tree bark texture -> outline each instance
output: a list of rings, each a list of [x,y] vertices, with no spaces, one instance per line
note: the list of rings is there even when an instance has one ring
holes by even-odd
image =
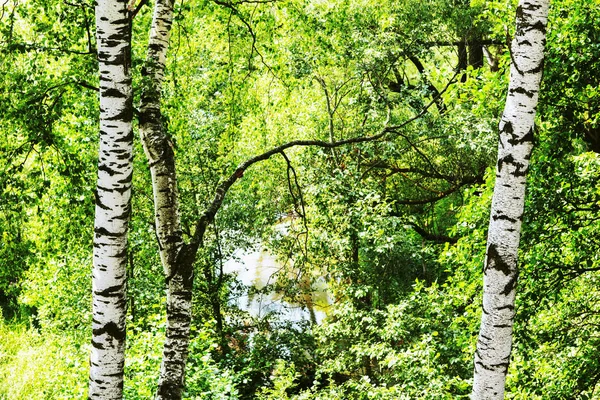
[[[499,144],[495,186],[491,209],[484,274],[483,312],[474,365],[474,380],[471,399],[504,399],[505,383],[511,352],[515,294],[518,274],[517,260],[526,185],[526,179],[534,136],[534,121],[542,72],[549,0],[520,0],[516,14],[516,34],[511,46],[511,58],[510,80],[505,108],[499,127]]]
[[[162,84],[173,16],[173,0],[158,0],[155,4],[145,65],[142,71],[143,78],[140,111],[140,135],[151,172],[155,211],[155,224],[160,254],[167,285],[167,327],[156,399],[180,399],[182,395],[190,332],[193,277],[193,263],[196,255],[184,243],[181,226],[174,153],[172,146],[164,127],[160,108]]]
[[[99,98],[100,104],[100,142],[95,214],[93,265],[93,317],[92,348],[90,362],[89,399],[122,399],[125,337],[126,298],[127,234],[131,207],[130,201],[133,166],[132,99],[132,84],[130,70],[131,30],[126,0],[98,0],[96,7],[96,19],[100,84]]]

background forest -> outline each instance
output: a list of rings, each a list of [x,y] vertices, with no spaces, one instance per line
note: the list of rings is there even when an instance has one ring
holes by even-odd
[[[506,97],[516,3],[504,0],[176,0],[162,95],[163,121],[176,162],[183,236],[191,239],[196,222],[213,202],[216,189],[233,174],[237,175],[207,231],[195,262],[193,312],[184,399],[468,399],[473,379],[473,359],[481,315],[482,274],[498,144],[498,125]],[[98,151],[98,74],[93,1],[1,0],[0,7],[0,253],[0,399],[70,399],[87,397],[90,354],[92,247]],[[519,277],[512,357],[508,374],[506,399],[600,399],[600,357],[600,2],[596,0],[553,0],[550,11],[544,68],[519,255]],[[127,339],[124,398],[150,399],[156,390],[165,332],[165,280],[157,246],[151,178],[142,145],[136,134],[128,262]],[[136,117],[153,7],[142,0],[132,21],[132,67]],[[257,250],[276,260],[275,272],[264,286],[250,284],[229,267]],[[237,173],[239,164],[295,139],[331,142],[378,135],[377,139],[334,147],[292,146]],[[259,313],[246,306],[248,299],[276,298],[278,306]],[[305,317],[291,320],[286,308],[303,308]]]

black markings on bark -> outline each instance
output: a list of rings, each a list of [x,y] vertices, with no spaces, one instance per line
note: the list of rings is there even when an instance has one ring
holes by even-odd
[[[517,136],[519,135],[512,134],[511,136],[512,137],[507,140],[509,144],[513,145],[513,146],[517,145],[522,142],[526,135],[522,138],[521,139]]]
[[[171,235],[167,235],[164,239],[164,243],[178,243],[182,242],[182,239],[178,232],[174,233],[176,234]]]
[[[125,340],[126,335],[125,328],[120,328],[115,322],[109,322],[100,328],[93,329],[93,336],[99,336],[103,334],[106,334],[114,338],[119,341]]]
[[[533,143],[535,138],[534,129],[534,127],[530,127],[530,128],[526,135],[524,135],[520,142],[521,143],[531,142]],[[530,154],[529,153],[526,157],[526,159],[529,159],[530,158]]]
[[[518,177],[522,177],[526,176],[528,171],[528,167],[525,167],[525,165],[521,163],[514,163],[515,167],[516,167],[514,172],[512,174],[513,176]]]
[[[522,87],[518,87],[510,90],[510,93],[516,93],[525,95],[530,98],[534,98],[533,97],[536,91],[529,91]]]
[[[540,6],[542,5],[526,2],[524,5],[523,9],[531,11],[535,11],[542,7]],[[520,5],[519,7],[521,7]]]
[[[168,177],[172,175],[172,173],[168,171],[164,172],[161,172],[156,174],[155,176],[158,177]]]
[[[134,138],[133,130],[129,130],[129,132],[124,136],[114,141],[116,143],[132,143]]]
[[[115,187],[114,190],[115,191],[121,194],[123,194],[127,191],[130,190],[130,185],[124,185],[121,187]]]
[[[186,289],[182,289],[184,290],[174,291],[171,292],[172,296],[179,297],[180,299],[181,300],[186,301],[190,299],[191,299],[191,291]]]
[[[544,35],[546,34],[546,25],[540,21],[537,21],[536,23],[532,25],[528,25],[527,28],[528,31],[538,30],[539,31]]]
[[[477,361],[475,364],[480,366],[484,369],[489,371],[493,371],[495,369],[493,368],[488,366],[482,362],[481,361]]]
[[[121,214],[114,217],[113,218],[113,219],[118,220],[128,221],[130,216],[130,210],[128,209],[121,213]]]
[[[513,223],[517,222],[517,220],[512,218],[505,215],[495,215],[492,217],[495,221],[498,220],[506,220]]]
[[[116,40],[121,36],[119,35],[112,35],[108,38],[112,38],[114,39],[109,39],[104,42],[105,46],[108,48],[113,48],[118,46],[122,44],[121,40]],[[104,62],[107,64],[118,65],[122,65],[122,64],[121,60],[117,62],[112,63]]]
[[[127,153],[128,155],[128,150],[124,149],[115,149],[111,151],[114,154],[118,156],[116,157],[118,160],[122,160],[128,158]]]
[[[514,161],[514,156],[513,158],[512,154],[508,154],[508,155],[502,158],[499,158],[497,165],[497,169],[501,172],[504,164],[507,163],[513,163]]]
[[[113,88],[112,88],[107,89],[102,91],[102,95],[103,97],[120,98],[127,98],[129,94],[125,93],[124,93],[117,89]]]
[[[505,262],[499,253],[497,249],[497,244],[491,244],[488,248],[487,254],[487,258],[486,267],[491,268],[497,270],[501,272],[506,276],[513,274],[513,271],[509,264]]]
[[[132,179],[133,173],[130,173],[128,176],[122,179],[117,181],[118,183],[122,184],[126,184],[131,183]]]
[[[515,171],[511,174],[517,177],[526,175],[528,170],[523,163],[516,162],[512,154],[509,154],[504,157],[498,159],[497,168],[500,173],[505,163],[506,164],[511,164],[515,167]]]
[[[122,375],[121,373],[116,373],[114,374],[106,374],[103,376],[112,377],[118,377]]]
[[[94,292],[98,295],[106,297],[117,297],[122,296],[123,289],[123,285],[116,285],[107,288],[101,291]]]
[[[510,278],[509,282],[508,282],[500,293],[500,294],[504,295],[508,295],[509,294],[515,289],[517,282],[518,274],[514,273]]]
[[[534,130],[532,126],[527,133],[522,137],[520,138],[519,139],[517,135],[512,135],[512,138],[508,139],[508,143],[509,143],[514,146],[514,145],[525,144],[523,143],[533,142],[534,140]]]
[[[161,52],[164,47],[162,44],[157,43],[153,43],[148,46],[148,50],[150,50],[158,53]]]
[[[138,122],[140,126],[150,124],[156,120],[156,117],[152,114],[154,114],[152,110],[148,108],[145,108],[140,114],[138,118]]]
[[[504,363],[492,364],[491,363],[490,367],[495,370],[499,370],[500,369],[502,370],[504,374],[506,374],[508,369],[509,363],[507,362],[502,362]]]
[[[512,122],[508,121],[502,121],[504,122],[501,128],[500,129],[501,132],[504,132],[509,134],[513,134],[514,130],[513,127]]]
[[[103,171],[109,174],[110,177],[114,176],[117,172],[106,165],[104,164],[100,165],[99,165],[98,169],[99,171]],[[106,189],[107,191],[111,191],[110,189]]]
[[[523,7],[520,5],[519,5],[516,10],[516,18],[518,22],[521,18],[522,20],[524,15]]]
[[[169,320],[172,321],[187,322],[190,318],[191,314],[187,313],[171,311],[169,314]],[[169,334],[168,337],[173,338],[177,337],[177,335]]]
[[[125,30],[125,32],[126,34],[129,30],[130,21],[128,17],[126,16],[126,12],[124,16],[122,19],[115,20],[111,23],[114,25],[125,25],[121,27],[120,30]],[[114,35],[117,37],[121,37],[120,31],[118,35]]]
[[[122,232],[111,232],[106,229],[107,228],[102,227],[98,227],[94,229],[94,232],[98,235],[102,236],[115,237],[120,237],[124,235],[126,233]]]
[[[124,107],[124,109],[119,113],[109,118],[106,118],[106,120],[111,121],[126,121],[128,122],[132,120],[133,116],[133,109],[129,107]]]
[[[193,282],[193,264],[195,260],[197,249],[192,246],[188,244],[183,244],[177,255],[175,262],[173,272],[172,270],[171,275],[166,278],[166,284],[168,285],[172,278],[177,275],[181,276],[183,287],[191,290],[191,282]]]
[[[160,159],[158,159],[154,161],[149,161],[148,166],[149,164],[149,168],[152,168],[159,164],[163,162],[163,160],[159,158]]]
[[[102,203],[100,199],[100,197],[97,190],[94,190],[95,205],[102,209],[107,210],[111,209],[110,208]]]
[[[160,386],[157,393],[158,397],[166,399],[177,399],[181,398],[181,393],[180,384],[173,382],[163,382]]]
[[[127,255],[127,250],[125,247],[123,250],[113,256],[116,258],[125,258]],[[116,277],[119,278],[121,277]]]
[[[544,60],[542,60],[538,66],[528,71],[526,71],[526,73],[530,73],[534,74],[543,71],[544,65]]]

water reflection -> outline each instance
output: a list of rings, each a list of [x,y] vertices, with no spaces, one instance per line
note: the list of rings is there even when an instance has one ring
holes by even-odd
[[[294,303],[284,300],[281,293],[270,291],[266,293],[246,294],[236,300],[238,308],[248,312],[255,317],[262,318],[270,314],[278,314],[281,320],[298,323],[302,322],[321,323],[325,317],[327,309],[332,304],[332,300],[327,290],[327,284],[323,279],[311,286],[310,292],[303,296],[301,303]],[[234,258],[225,263],[224,272],[230,274],[236,274],[238,278],[245,286],[263,289],[268,285],[273,285],[276,281],[278,273],[282,273],[282,267],[275,258],[263,249],[237,253]]]

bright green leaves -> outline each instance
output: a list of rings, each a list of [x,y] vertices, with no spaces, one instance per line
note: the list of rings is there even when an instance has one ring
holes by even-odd
[[[497,71],[467,66],[465,82],[454,82],[421,118],[375,142],[334,149],[294,148],[285,153],[298,177],[288,182],[288,165],[281,154],[249,168],[230,190],[214,225],[209,226],[198,262],[194,314],[201,324],[193,333],[187,395],[202,398],[362,399],[459,398],[467,395],[480,303],[481,280],[497,139],[496,132],[507,84],[505,71],[509,62],[505,26],[512,26],[515,2],[497,1],[294,1],[259,4],[239,2],[223,4],[201,1],[177,3],[163,96],[164,126],[176,155],[184,235],[191,234],[195,220],[214,196],[214,188],[244,160],[293,139],[337,140],[380,133],[386,123],[397,126],[422,111],[450,81],[458,64],[457,41],[496,41],[489,47]],[[34,0],[21,4],[9,1],[0,25],[0,292],[6,311],[17,312],[23,303],[35,310],[44,332],[81,332],[88,323],[93,166],[97,120],[96,61],[94,53],[94,31],[88,31],[93,5]],[[531,169],[523,245],[514,360],[508,381],[513,396],[522,398],[588,396],[598,373],[597,310],[598,228],[600,167],[592,139],[598,130],[599,42],[597,2],[566,0],[553,3],[539,127]],[[155,239],[150,182],[144,157],[136,157],[130,242],[128,398],[148,398],[152,393],[160,352],[163,279]],[[276,324],[277,318],[251,319],[229,300],[244,291],[234,277],[219,274],[220,265],[238,251],[259,241],[288,264],[274,286],[286,298],[299,299],[312,284],[327,282],[334,301],[327,320],[313,332]],[[135,87],[140,85],[139,63],[144,56],[151,7],[145,6],[134,20],[133,66]],[[74,361],[62,371],[67,387],[82,368]],[[287,234],[273,227],[278,221],[287,224]],[[217,315],[225,322],[222,332],[216,332]]]
[[[552,83],[542,90],[543,95],[541,100],[545,111],[552,117],[552,129],[572,137],[577,137],[587,142],[589,150],[598,152],[600,148],[598,117],[600,110],[600,97],[597,89],[600,84],[598,77],[600,46],[600,30],[596,22],[598,17],[598,6],[592,2],[567,1],[555,5],[551,10],[551,23],[549,27],[547,65],[545,69],[545,80]]]

